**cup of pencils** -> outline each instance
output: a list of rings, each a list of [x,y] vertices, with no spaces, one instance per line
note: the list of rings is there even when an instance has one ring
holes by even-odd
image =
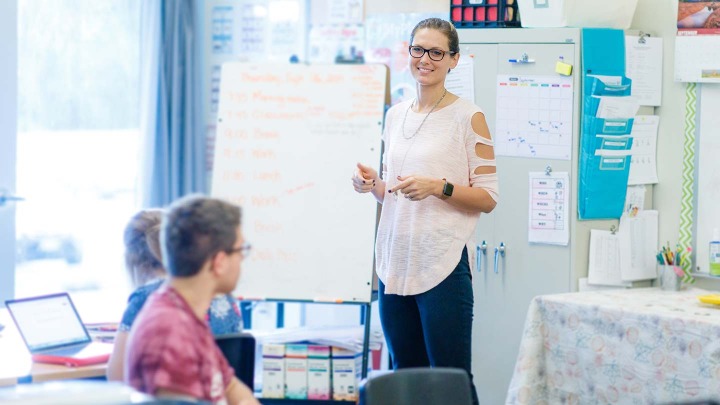
[[[663,246],[661,251],[657,254],[658,270],[658,280],[662,290],[671,291],[679,291],[684,273],[682,266],[688,255],[678,246],[674,252],[669,246]]]

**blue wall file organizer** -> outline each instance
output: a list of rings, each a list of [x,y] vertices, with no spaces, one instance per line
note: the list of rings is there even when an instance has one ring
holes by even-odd
[[[582,120],[579,163],[578,208],[579,219],[612,219],[621,217],[625,201],[631,157],[630,152],[632,141],[631,133],[634,117],[610,118],[597,118],[598,109],[602,97],[625,97],[630,96],[632,81],[624,76],[625,66],[624,34],[622,30],[608,29],[583,29],[583,93]],[[618,79],[613,81],[596,77],[602,75]]]

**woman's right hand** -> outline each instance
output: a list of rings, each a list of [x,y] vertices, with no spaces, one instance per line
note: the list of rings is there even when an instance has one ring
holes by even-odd
[[[352,179],[354,188],[356,192],[361,193],[366,193],[372,191],[379,181],[378,175],[377,171],[370,167],[357,163],[357,168],[354,174]]]

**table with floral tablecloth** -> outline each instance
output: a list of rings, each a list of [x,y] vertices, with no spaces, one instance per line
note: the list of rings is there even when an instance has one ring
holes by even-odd
[[[516,364],[507,399],[507,404],[657,404],[720,398],[720,306],[701,303],[696,297],[713,292],[692,288],[675,291],[664,291],[654,288],[597,291],[540,296],[533,298],[529,308]]]

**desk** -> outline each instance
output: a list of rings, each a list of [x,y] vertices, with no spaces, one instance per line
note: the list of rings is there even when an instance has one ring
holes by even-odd
[[[56,380],[100,377],[105,376],[107,364],[101,364],[82,367],[70,367],[59,365],[33,363],[29,353],[7,310],[3,307],[0,311],[0,321],[6,328],[0,332],[0,386],[14,385],[18,383],[37,382]]]
[[[662,291],[656,288],[647,288],[549,295],[536,297],[532,300],[527,316],[518,356],[507,397],[507,404],[648,404],[720,398],[720,307],[699,303],[697,296],[713,292],[690,288],[678,292]]]

